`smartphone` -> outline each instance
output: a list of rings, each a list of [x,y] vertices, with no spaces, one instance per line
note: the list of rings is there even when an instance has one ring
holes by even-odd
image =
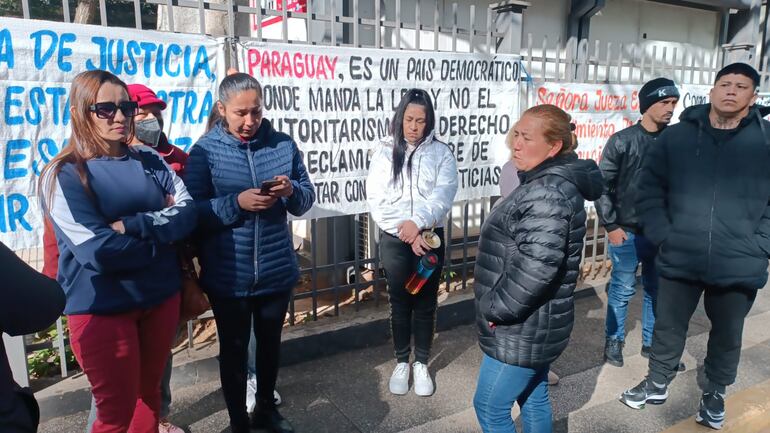
[[[263,181],[260,187],[260,193],[263,195],[267,195],[270,191],[270,189],[281,184],[281,180],[265,180],[267,181]]]

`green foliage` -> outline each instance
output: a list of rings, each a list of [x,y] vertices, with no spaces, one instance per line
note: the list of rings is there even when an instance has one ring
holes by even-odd
[[[61,370],[61,359],[57,349],[51,348],[41,349],[28,355],[28,366],[30,375],[36,378],[58,374]],[[44,331],[35,334],[34,343],[48,342],[55,343],[58,333],[56,323]],[[69,370],[79,368],[75,358],[69,346],[65,348],[65,359]],[[64,330],[65,336],[67,333],[66,318],[63,318]]]
[[[441,281],[446,281],[448,277],[451,280],[455,278],[458,274],[455,272],[445,268],[443,269]]]

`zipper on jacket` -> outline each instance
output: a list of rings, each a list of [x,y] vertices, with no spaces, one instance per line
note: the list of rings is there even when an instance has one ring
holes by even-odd
[[[407,170],[409,175],[410,185],[410,216],[413,216],[413,207],[414,209],[413,202],[414,204],[413,197],[413,181],[412,177],[413,171],[411,167],[411,163],[412,159],[418,148],[414,148],[416,149],[411,153],[407,162]]]
[[[254,244],[253,261],[254,271],[253,276],[254,280],[250,290],[254,288],[258,280],[258,266],[259,230],[259,224],[260,218],[258,212],[255,212],[254,231]],[[254,171],[253,162],[250,146],[247,143],[246,147],[246,151],[250,174],[252,179],[252,184],[254,188],[257,188],[257,184],[256,175]]]
[[[712,203],[710,213],[710,221],[708,241],[707,260],[707,268],[706,272],[707,278],[710,273],[710,271],[712,256],[711,252],[712,250],[712,244],[713,222],[713,218],[716,196],[716,180],[714,186],[714,191],[712,199]]]
[[[717,191],[717,175],[718,167],[717,163],[721,147],[719,142],[715,140],[716,144],[716,150],[717,158],[715,158],[715,164],[713,176],[714,181],[713,188],[712,201],[710,210],[708,239],[707,256],[707,262],[706,277],[708,278],[711,269],[712,255],[713,222],[714,216]]]
[[[407,169],[409,174],[410,186],[410,216],[414,216],[413,184],[413,179],[414,167],[411,169]],[[416,147],[414,151],[411,153],[407,162],[407,167],[411,166],[412,159],[422,145]],[[419,180],[419,173],[421,161],[421,155],[418,161],[418,168],[417,166],[418,174],[418,182]]]

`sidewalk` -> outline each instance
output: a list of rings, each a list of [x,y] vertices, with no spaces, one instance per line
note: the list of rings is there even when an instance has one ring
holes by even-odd
[[[471,406],[481,355],[477,345],[475,325],[467,324],[437,334],[430,369],[436,380],[436,394],[430,398],[420,398],[411,393],[401,397],[389,395],[387,381],[394,365],[391,346],[387,344],[348,352],[286,367],[281,370],[278,388],[285,400],[280,410],[294,425],[298,432],[457,433],[480,432]],[[663,406],[650,406],[640,411],[631,410],[616,400],[620,392],[640,381],[646,373],[647,360],[640,356],[640,295],[630,307],[625,368],[604,366],[602,359],[606,297],[601,287],[583,294],[576,302],[576,324],[569,347],[551,368],[561,376],[560,385],[551,388],[555,423],[554,432],[586,433],[659,432],[671,427],[673,432],[712,432],[693,423],[700,393],[698,381],[703,380],[702,367],[709,327],[705,312],[700,307],[693,317],[683,360],[688,368],[672,382],[670,399]],[[227,432],[227,417],[219,386],[214,346],[196,353],[202,359],[176,367],[173,380],[174,398],[171,421],[188,428],[189,433]],[[770,378],[770,289],[760,291],[746,324],[741,364],[736,385],[728,388],[728,419],[769,419],[767,400],[760,396],[760,405],[750,399],[735,397],[742,390],[763,391],[762,384]],[[84,377],[68,379],[69,390],[58,397],[50,390],[39,391],[44,419],[39,432],[83,432],[89,399]],[[756,433],[766,429],[748,430],[742,427],[741,433]],[[184,356],[178,356],[176,362],[184,362]],[[58,418],[50,419],[51,413],[59,414]]]

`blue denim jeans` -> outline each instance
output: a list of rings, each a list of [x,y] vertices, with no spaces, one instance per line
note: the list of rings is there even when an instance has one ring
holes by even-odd
[[[515,403],[520,404],[522,424],[524,433],[552,433],[552,412],[547,383],[548,366],[538,369],[531,369],[503,363],[484,354],[482,361],[474,401],[474,406],[478,421],[484,433],[516,433],[516,428],[510,411]]]
[[[620,245],[609,245],[609,253],[612,263],[612,271],[608,291],[608,306],[606,318],[606,337],[624,341],[625,337],[625,324],[629,302],[636,292],[636,272],[638,265],[642,263],[642,283],[644,292],[642,318],[642,341],[644,346],[651,346],[655,317],[655,307],[657,295],[658,283],[657,273],[655,267],[655,257],[658,249],[643,236],[627,232],[628,239]]]

